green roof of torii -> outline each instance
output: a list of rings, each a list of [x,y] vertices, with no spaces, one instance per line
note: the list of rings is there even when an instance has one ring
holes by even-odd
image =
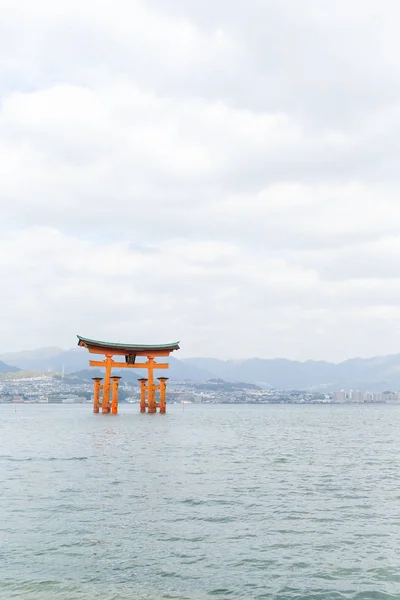
[[[109,349],[113,349],[130,353],[146,351],[170,351],[179,350],[179,342],[166,344],[154,345],[132,344],[106,342],[87,338],[77,335],[78,339],[78,346],[93,347]]]

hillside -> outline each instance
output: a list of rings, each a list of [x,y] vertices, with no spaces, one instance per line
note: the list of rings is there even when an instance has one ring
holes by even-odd
[[[55,375],[51,373],[38,371],[33,372],[29,371],[19,370],[5,373],[0,373],[0,379],[4,381],[15,381],[23,379],[41,378],[45,376],[49,377],[55,377]]]
[[[0,362],[0,374],[14,373],[20,371],[20,368],[15,366],[12,366],[1,361]]]

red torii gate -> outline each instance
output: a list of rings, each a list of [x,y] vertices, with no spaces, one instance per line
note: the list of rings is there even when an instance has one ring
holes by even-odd
[[[140,412],[154,413],[159,409],[160,413],[166,413],[166,384],[168,377],[158,377],[160,383],[156,385],[154,381],[154,369],[168,369],[168,363],[157,363],[154,358],[169,356],[172,351],[179,350],[179,342],[161,345],[149,345],[127,344],[106,342],[84,338],[78,335],[78,345],[87,348],[89,353],[104,355],[104,360],[90,360],[89,364],[93,367],[105,367],[104,383],[103,378],[97,377],[93,378],[94,384],[94,398],[93,413],[99,413],[101,408],[103,414],[118,414],[118,390],[120,377],[110,375],[113,368],[123,369],[128,368],[147,369],[148,377],[139,379],[140,383]],[[113,360],[113,356],[125,356],[125,362],[118,362]],[[144,362],[136,362],[137,356],[143,356],[148,359]],[[160,393],[159,402],[157,402],[156,395],[157,389]]]

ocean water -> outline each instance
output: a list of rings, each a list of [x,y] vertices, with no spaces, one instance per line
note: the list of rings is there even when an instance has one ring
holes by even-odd
[[[122,406],[120,416],[92,415],[90,406],[0,406],[0,599],[47,600],[202,600],[211,598],[295,600],[367,600],[400,599],[400,406],[184,406],[168,406],[168,415],[140,415],[137,406]]]

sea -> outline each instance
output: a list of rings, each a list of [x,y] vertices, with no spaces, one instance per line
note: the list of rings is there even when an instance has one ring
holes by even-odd
[[[202,600],[214,598],[294,600],[375,600],[400,599],[400,406],[376,405],[169,405],[167,415],[139,414],[137,405],[120,405],[120,415],[93,415],[90,405],[0,405],[0,600]]]

